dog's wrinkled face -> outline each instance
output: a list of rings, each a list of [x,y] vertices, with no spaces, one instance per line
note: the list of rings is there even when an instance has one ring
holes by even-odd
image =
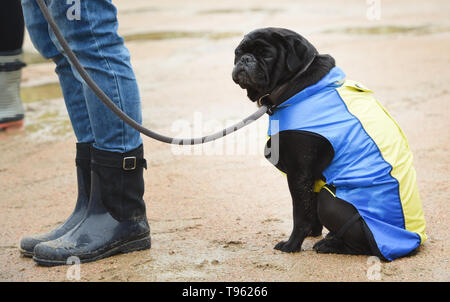
[[[242,88],[247,90],[247,95],[252,101],[256,101],[262,96],[271,92],[278,86],[282,85],[290,79],[310,61],[310,59],[317,51],[308,41],[298,34],[290,30],[279,28],[264,28],[253,31],[245,36],[235,51],[235,65],[232,74],[233,80]]]

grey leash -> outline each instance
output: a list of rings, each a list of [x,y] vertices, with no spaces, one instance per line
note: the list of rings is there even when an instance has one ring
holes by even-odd
[[[207,143],[223,137],[236,131],[253,122],[258,119],[266,113],[271,112],[271,108],[266,105],[262,105],[256,112],[239,122],[223,130],[207,136],[196,138],[190,138],[186,139],[174,138],[159,134],[142,126],[131,118],[118,107],[113,102],[95,82],[90,76],[79,61],[59,29],[44,0],[36,0],[44,16],[51,28],[69,60],[76,69],[82,78],[100,100],[114,113],[122,120],[130,126],[146,136],[165,143],[180,145],[193,145]]]

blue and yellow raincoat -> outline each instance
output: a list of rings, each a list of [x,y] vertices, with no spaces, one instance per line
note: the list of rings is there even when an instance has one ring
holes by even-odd
[[[297,130],[308,131],[322,136],[330,142],[334,150],[334,157],[331,163],[323,173],[327,184],[332,185],[336,188],[336,196],[352,204],[357,209],[371,231],[381,254],[389,261],[410,253],[426,240],[425,229],[425,222],[416,181],[416,175],[413,165],[413,157],[404,134],[398,125],[377,100],[372,96],[373,92],[354,81],[346,80],[344,72],[340,68],[336,67],[317,83],[306,88],[280,105],[270,119],[269,136],[285,130]]]

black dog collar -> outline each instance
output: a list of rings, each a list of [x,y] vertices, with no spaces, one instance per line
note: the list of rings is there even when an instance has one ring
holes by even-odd
[[[281,95],[285,92],[288,87],[289,87],[291,83],[290,81],[286,83],[275,89],[270,93],[268,93],[260,97],[257,102],[260,107],[263,105],[267,106],[268,110],[267,109],[267,114],[272,115],[276,109],[279,104],[277,104],[277,101]],[[317,56],[317,54],[314,54],[310,60],[305,66],[305,67],[298,72],[298,73],[293,76],[293,78],[295,78],[302,74],[306,72],[313,62]]]

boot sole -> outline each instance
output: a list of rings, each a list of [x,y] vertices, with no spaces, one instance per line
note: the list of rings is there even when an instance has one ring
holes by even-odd
[[[35,253],[27,251],[20,248],[19,247],[19,252],[20,252],[22,256],[26,257],[31,258],[35,255],[33,254]]]
[[[147,237],[128,242],[121,245],[113,248],[100,255],[95,256],[90,258],[80,259],[80,263],[86,263],[95,261],[115,255],[119,254],[123,254],[142,250],[146,250],[151,248],[151,240],[149,236]],[[38,265],[50,267],[52,266],[69,265],[73,263],[67,263],[67,261],[40,259],[33,255],[33,259]]]
[[[17,120],[19,121],[15,121],[0,123],[0,130],[7,130],[9,128],[22,128],[24,123],[24,121],[22,120]]]

